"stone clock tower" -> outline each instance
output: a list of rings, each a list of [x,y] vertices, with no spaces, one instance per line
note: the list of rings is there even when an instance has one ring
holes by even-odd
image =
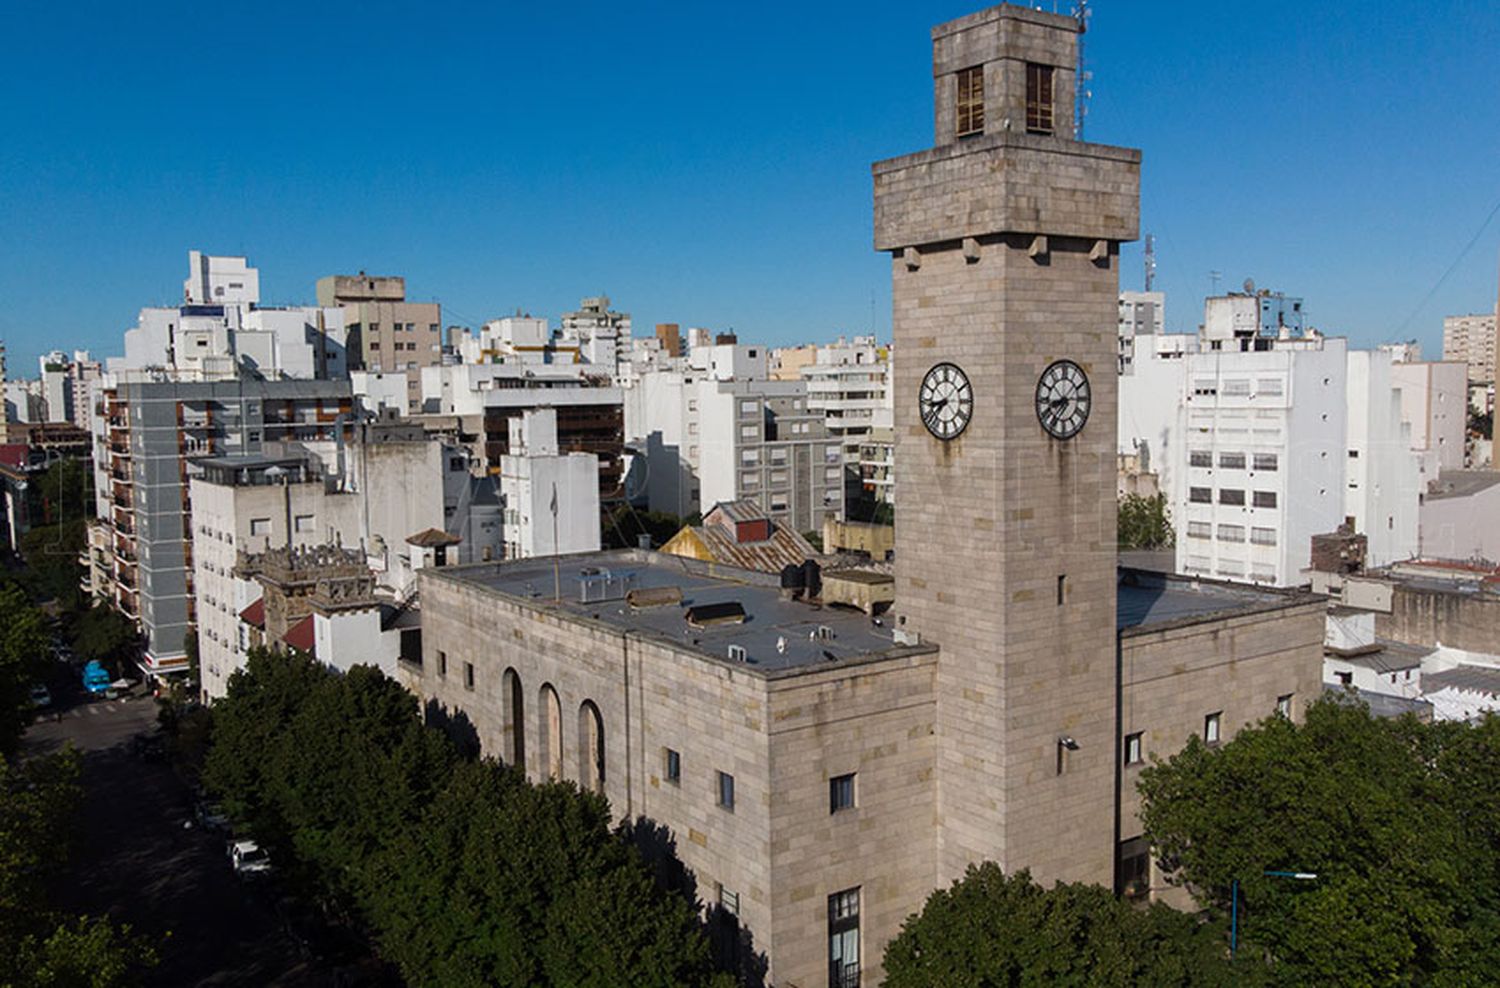
[[[1079,25],[1071,18],[1005,4],[933,28],[936,147],[874,165],[875,246],[892,257],[898,523],[896,531],[897,615],[907,631],[939,644],[937,882],[958,876],[969,862],[996,860],[1009,872],[1028,866],[1039,880],[1113,881],[1116,660],[1116,340],[1119,243],[1137,237],[1140,152],[1076,141],[1072,116]]]

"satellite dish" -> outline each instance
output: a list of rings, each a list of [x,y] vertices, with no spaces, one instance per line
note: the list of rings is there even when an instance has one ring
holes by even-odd
[[[1253,279],[1247,278],[1243,283],[1243,289],[1246,295],[1253,295],[1255,292],[1255,284]]]

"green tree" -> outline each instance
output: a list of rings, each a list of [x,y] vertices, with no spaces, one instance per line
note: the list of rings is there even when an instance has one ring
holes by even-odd
[[[89,607],[79,612],[72,624],[72,646],[76,654],[84,660],[97,660],[118,675],[122,670],[124,664],[137,648],[139,637],[134,624],[117,610],[103,605]]]
[[[920,914],[910,917],[886,949],[884,960],[887,988],[989,988],[993,986],[1199,986],[1256,984],[1258,971],[1252,964],[1230,965],[1223,936],[1192,917],[1158,904],[1139,910],[1097,885],[1061,884],[1044,891],[1025,870],[1007,877],[994,862],[970,867],[965,876],[949,888],[932,892]]]
[[[0,985],[33,988],[125,988],[138,983],[143,970],[156,962],[151,946],[124,927],[116,928],[105,919],[62,916],[47,908],[47,889],[58,878],[68,858],[72,826],[81,800],[79,756],[71,747],[58,754],[13,764],[0,758],[0,945]]]
[[[15,753],[19,740],[32,716],[29,706],[29,690],[31,683],[44,673],[48,637],[43,616],[16,584],[0,584],[0,757],[9,757]]]
[[[1489,980],[1483,969],[1500,949],[1496,866],[1500,844],[1500,725],[1492,719],[1479,727],[1372,718],[1364,706],[1337,696],[1310,704],[1304,725],[1272,717],[1214,749],[1193,738],[1180,753],[1141,772],[1142,821],[1158,855],[1173,869],[1168,880],[1186,886],[1218,925],[1228,924],[1233,882],[1239,881],[1241,930],[1245,948],[1270,958],[1277,983],[1371,985],[1382,983],[1471,984]],[[1266,871],[1315,872],[1315,881],[1293,881],[1265,875]]]
[[[1160,549],[1171,548],[1175,541],[1175,535],[1169,516],[1165,496],[1159,493],[1151,497],[1129,494],[1120,499],[1118,510],[1118,544],[1120,548],[1137,549]]]
[[[462,764],[423,818],[405,851],[385,859],[387,889],[379,915],[383,946],[413,986],[456,986],[562,984],[609,986],[693,985],[711,981],[709,951],[693,905],[656,887],[643,861],[619,835],[611,832],[608,802],[565,783],[530,785],[517,771],[488,762]]]

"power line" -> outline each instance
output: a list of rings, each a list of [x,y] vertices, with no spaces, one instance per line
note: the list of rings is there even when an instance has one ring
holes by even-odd
[[[1500,214],[1500,201],[1497,201],[1479,228],[1438,280],[1393,334],[1393,338],[1400,339],[1419,313],[1437,293],[1455,270],[1481,238],[1497,214]]]

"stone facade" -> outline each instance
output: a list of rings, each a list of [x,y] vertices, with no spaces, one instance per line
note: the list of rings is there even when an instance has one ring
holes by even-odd
[[[969,863],[992,858],[1008,870],[1029,866],[1038,879],[1112,882],[1114,854],[1110,807],[1113,777],[1116,345],[1118,241],[1135,239],[1138,224],[1139,152],[1073,142],[1066,122],[1068,84],[1055,85],[1057,130],[1052,136],[1023,133],[1016,114],[1028,65],[1072,66],[1078,26],[1073,19],[1004,5],[934,29],[938,147],[875,165],[875,247],[892,252],[895,365],[897,496],[904,515],[896,529],[897,608],[906,628],[942,641],[938,704],[940,862],[935,884],[960,876]],[[1036,420],[1036,381],[1053,361],[1065,358],[1080,364],[1092,384],[1093,409],[1084,430],[1069,441],[1052,440]],[[915,398],[927,369],[945,360],[961,366],[974,388],[974,416],[965,433],[947,442],[934,439],[922,426]],[[954,72],[984,66],[985,133],[955,140],[948,116]],[[1058,754],[1065,736],[1077,749]]]

